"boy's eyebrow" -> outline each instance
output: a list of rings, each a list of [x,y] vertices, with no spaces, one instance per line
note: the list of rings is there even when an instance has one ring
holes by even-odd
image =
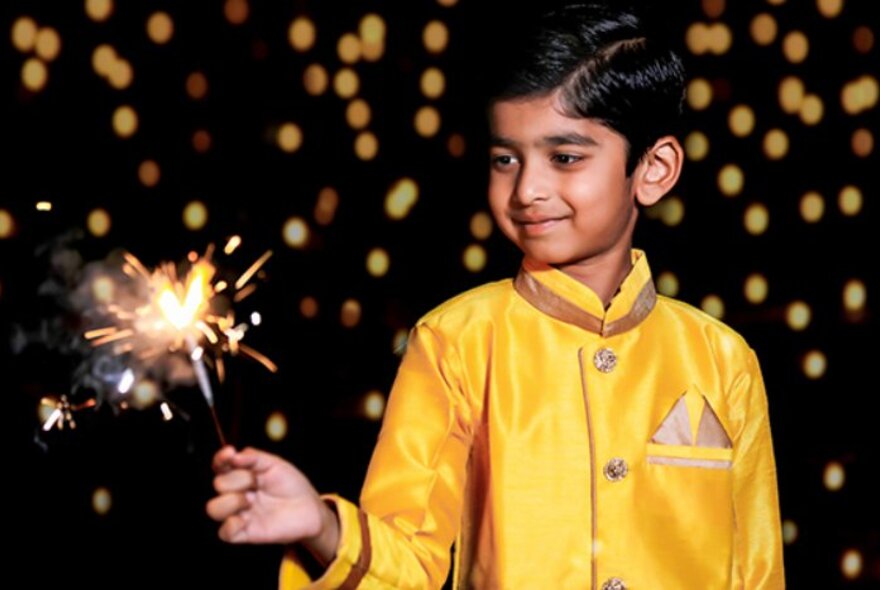
[[[578,133],[566,133],[566,134],[547,136],[543,137],[538,143],[538,145],[547,146],[574,145],[589,147],[599,146],[599,144],[596,140],[589,136],[582,135]],[[503,147],[518,147],[520,143],[512,139],[492,134],[490,138],[490,142],[492,146]]]

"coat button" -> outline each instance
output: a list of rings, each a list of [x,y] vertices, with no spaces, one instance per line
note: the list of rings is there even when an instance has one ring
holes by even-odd
[[[601,588],[603,590],[626,590],[626,586],[624,582],[619,578],[614,577],[609,579],[604,582]]]
[[[613,458],[608,461],[604,467],[604,476],[610,481],[614,482],[622,480],[628,474],[628,466],[625,460],[621,458]]]
[[[600,372],[607,373],[611,372],[616,366],[617,362],[617,358],[614,352],[609,348],[601,348],[594,355],[593,361],[595,366]]]

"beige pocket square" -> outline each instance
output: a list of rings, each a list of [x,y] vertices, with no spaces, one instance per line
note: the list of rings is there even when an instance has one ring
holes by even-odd
[[[730,439],[717,416],[704,396],[691,389],[683,394],[675,403],[652,437],[650,442],[655,444],[670,445],[692,446],[708,448],[732,448],[732,444]]]

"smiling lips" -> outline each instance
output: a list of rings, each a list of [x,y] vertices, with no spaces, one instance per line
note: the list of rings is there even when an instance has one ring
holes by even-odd
[[[514,223],[524,231],[527,236],[539,236],[549,231],[566,218],[565,216],[554,217],[548,216],[513,216],[512,219]]]

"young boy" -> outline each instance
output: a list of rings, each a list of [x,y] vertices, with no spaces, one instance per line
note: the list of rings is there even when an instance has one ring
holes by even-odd
[[[292,544],[281,570],[282,588],[308,585],[302,564],[310,553],[322,567],[312,588],[440,588],[449,573],[451,544],[455,543],[453,580],[456,588],[639,590],[777,589],[784,587],[776,478],[765,392],[756,356],[737,332],[692,307],[656,294],[645,253],[630,246],[639,208],[654,204],[677,183],[684,155],[674,132],[681,108],[684,76],[679,57],[646,35],[637,16],[608,3],[561,9],[542,18],[537,36],[523,46],[524,58],[491,105],[490,205],[498,226],[525,254],[518,277],[478,287],[442,304],[417,322],[398,373],[358,507],[335,495],[319,496],[299,470],[278,457],[252,449],[221,449],[215,459],[217,497],[208,503],[208,514],[222,523],[220,537],[230,542]]]

